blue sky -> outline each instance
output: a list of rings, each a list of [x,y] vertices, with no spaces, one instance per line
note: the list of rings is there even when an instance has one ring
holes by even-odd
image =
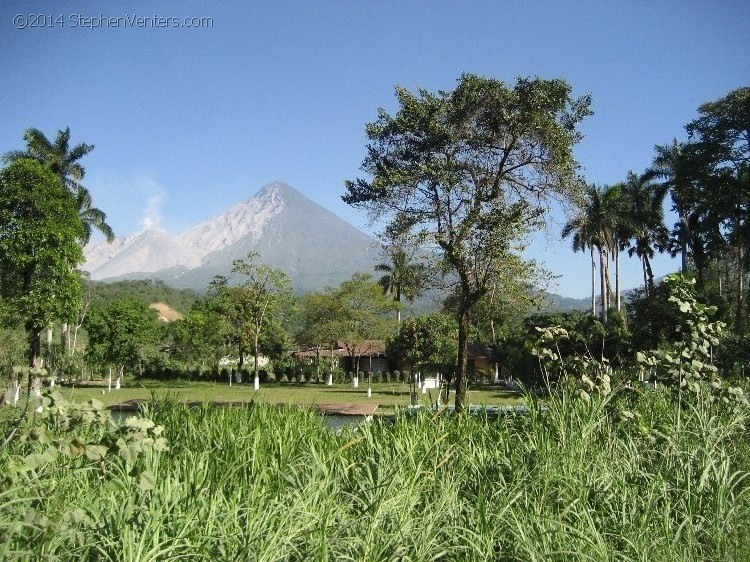
[[[185,2],[68,1],[5,1],[0,5],[1,101],[0,152],[23,147],[23,130],[35,126],[50,135],[69,125],[75,140],[97,145],[85,160],[87,185],[118,235],[128,235],[148,224],[177,233],[249,197],[265,183],[281,179],[365,231],[365,217],[341,202],[344,180],[356,177],[365,151],[364,125],[375,119],[378,106],[395,111],[394,85],[451,90],[462,71],[476,73],[511,82],[518,76],[564,77],[577,95],[592,93],[594,114],[582,126],[587,138],[575,150],[588,181],[603,184],[621,181],[629,170],[642,171],[651,161],[654,145],[685,137],[683,126],[695,117],[698,106],[750,82],[750,2],[596,2],[553,2],[499,1],[477,2]],[[569,242],[557,240],[564,217],[556,213],[549,236],[537,236],[529,252],[558,276],[556,292],[582,298],[589,292],[589,259],[569,251]],[[150,22],[134,22],[132,17],[212,18],[212,25],[197,29],[153,27]],[[624,259],[621,266],[625,288],[643,282],[637,261]],[[104,17],[146,27],[89,27]],[[677,265],[665,257],[653,265],[657,276],[670,272]],[[41,24],[52,19],[52,26],[19,28],[23,22]]]

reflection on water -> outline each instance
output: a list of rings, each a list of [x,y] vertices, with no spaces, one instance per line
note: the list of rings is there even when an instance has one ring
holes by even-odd
[[[329,427],[336,430],[339,430],[345,427],[356,425],[366,420],[369,416],[355,415],[320,415]],[[124,424],[126,419],[133,416],[141,417],[141,412],[137,410],[110,410],[113,420],[119,424]]]

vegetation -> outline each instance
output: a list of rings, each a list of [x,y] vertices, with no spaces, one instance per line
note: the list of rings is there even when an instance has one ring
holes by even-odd
[[[253,370],[256,385],[259,378],[259,359],[261,352],[261,336],[278,332],[278,322],[284,311],[291,303],[293,298],[291,282],[284,271],[257,262],[258,256],[251,253],[246,260],[235,260],[232,270],[236,284],[230,286],[228,277],[217,276],[212,283],[212,291],[217,295],[220,313],[224,316],[229,327],[229,333],[237,348],[239,355],[239,368],[242,368],[244,352],[249,345],[254,359]]]
[[[87,352],[90,360],[106,363],[110,368],[110,381],[113,366],[117,373],[117,388],[126,369],[133,369],[137,373],[142,373],[146,349],[157,344],[161,338],[156,311],[136,299],[122,299],[111,303],[104,307],[99,306],[92,308],[84,323],[89,338]]]
[[[455,90],[435,94],[422,89],[416,95],[397,87],[399,110],[394,117],[380,109],[378,120],[365,128],[371,142],[362,168],[372,179],[346,182],[345,202],[368,211],[372,219],[387,222],[389,231],[415,241],[436,252],[427,258],[440,273],[450,272],[456,279],[456,312],[459,331],[456,382],[456,408],[462,410],[465,401],[471,310],[492,289],[495,276],[510,261],[518,260],[520,240],[539,223],[549,197],[575,197],[581,187],[571,149],[581,136],[576,127],[589,112],[590,98],[571,99],[569,86],[562,80],[520,79],[512,88],[501,82],[472,75],[462,75]]]
[[[81,289],[75,269],[83,261],[82,246],[83,230],[74,201],[54,174],[37,161],[29,159],[18,159],[0,171],[0,294],[3,316],[15,319],[25,327],[28,344],[28,366],[38,368],[42,367],[40,338],[43,331],[56,319],[65,317],[80,303]]]
[[[94,409],[89,423],[60,424],[46,417],[0,452],[3,471],[0,556],[6,559],[101,559],[114,560],[217,559],[288,560],[310,559],[509,560],[745,560],[750,553],[747,478],[748,450],[744,414],[724,412],[706,401],[684,411],[677,431],[677,406],[669,392],[646,393],[626,388],[609,396],[584,401],[564,392],[554,395],[541,411],[531,399],[529,415],[502,417],[496,421],[445,416],[397,417],[393,423],[376,422],[334,432],[316,415],[302,409],[281,409],[258,405],[242,409],[161,404],[145,411],[145,418],[114,427]],[[77,446],[65,454],[49,451],[53,440]]]
[[[169,286],[160,280],[130,280],[107,283],[99,281],[84,280],[84,290],[90,293],[94,303],[106,305],[110,302],[126,297],[136,299],[147,304],[158,303],[164,303],[181,313],[186,314],[196,302],[203,297],[191,289],[177,289]]]
[[[750,89],[744,87],[699,108],[699,117],[686,127],[690,139],[658,147],[651,168],[610,186],[582,186],[570,152],[589,99],[573,100],[564,81],[520,80],[513,86],[466,74],[453,92],[397,92],[400,110],[367,126],[371,144],[363,169],[372,179],[347,183],[346,201],[385,221],[386,257],[379,282],[367,272],[295,302],[286,273],[258,262],[257,254],[235,262],[232,278],[217,277],[208,296],[172,291],[161,282],[84,283],[76,270],[93,227],[109,237],[105,217],[87,198],[80,159],[94,148],[86,143],[70,148],[67,128],[52,143],[34,128],[26,132],[27,150],[8,153],[0,177],[0,378],[5,389],[0,419],[0,559],[161,560],[165,559],[350,560],[750,560],[750,440],[748,436],[748,258]],[[526,233],[539,225],[550,198],[576,198],[579,206],[562,231],[592,262],[591,313],[528,314],[538,294],[531,283],[544,273],[520,255]],[[30,388],[44,373],[77,382],[86,368],[109,366],[138,378],[138,384],[110,394],[93,384],[40,396]],[[424,415],[399,411],[410,401],[408,381],[419,369],[456,378],[456,412],[435,408],[432,394],[423,397]],[[308,409],[277,404],[372,403],[394,417],[334,431]],[[386,341],[390,367],[377,375],[373,397],[350,388],[372,340]],[[448,290],[442,312],[392,322],[390,313],[428,287]],[[644,274],[644,286],[620,301],[619,255],[637,256]],[[681,274],[655,280],[650,261],[661,250],[682,255]],[[150,398],[138,416],[115,423],[96,396],[107,403]],[[55,322],[73,326],[73,345],[42,344],[39,336]],[[162,326],[148,303],[163,301],[186,313],[184,319]],[[243,371],[245,354],[253,354],[256,390],[224,384]],[[522,405],[518,410],[466,415],[468,402]],[[494,383],[500,373],[525,387],[523,399]],[[670,230],[664,223],[663,207],[668,195],[679,220]],[[290,354],[290,340],[311,357],[309,364],[297,363]],[[345,373],[335,358],[344,346],[355,373]],[[483,359],[470,366],[469,343],[482,344]],[[86,332],[85,356],[75,343],[79,327]],[[243,408],[221,408],[210,401],[241,401]],[[28,374],[29,388],[18,403],[20,379]],[[596,309],[596,266],[599,270],[599,314]],[[261,370],[258,356],[271,358]]]
[[[413,261],[407,250],[397,245],[385,246],[391,263],[382,263],[375,266],[375,270],[384,273],[378,281],[388,295],[391,295],[398,305],[397,314],[397,323],[401,323],[401,303],[402,297],[411,302],[422,295],[423,289],[426,283],[426,268],[424,264]]]

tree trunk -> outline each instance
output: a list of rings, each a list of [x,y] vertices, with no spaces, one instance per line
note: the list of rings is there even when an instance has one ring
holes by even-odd
[[[469,328],[469,308],[459,308],[459,315],[458,322],[459,326],[458,341],[458,366],[455,385],[455,411],[459,413],[463,412],[466,405],[467,376],[468,358]]]
[[[46,331],[46,358],[50,358],[52,351],[53,330],[53,326],[47,326]]]
[[[612,291],[611,283],[611,279],[609,267],[609,256],[605,252],[605,268],[606,290],[606,308],[608,312],[611,307],[611,303]]]
[[[61,332],[60,336],[61,348],[63,353],[70,354],[69,343],[69,326],[67,322],[61,322]]]
[[[744,315],[745,303],[744,271],[746,263],[746,255],[741,243],[738,249],[737,296],[737,310],[735,320],[735,330],[740,334],[744,334],[746,328]]]
[[[654,278],[650,263],[648,256],[644,255],[644,265],[646,270],[648,286],[647,294],[651,295],[652,297],[655,296],[655,291]]]
[[[615,273],[616,281],[615,279],[616,291],[616,309],[618,312],[621,311],[621,296],[619,278],[619,250],[615,250],[614,254],[615,268]]]
[[[595,280],[595,268],[596,270],[595,262],[593,246],[590,246],[591,262],[591,286],[592,290],[591,297],[591,304],[592,316],[596,316],[595,288],[596,287]]]
[[[26,328],[28,341],[28,363],[30,368],[41,367],[42,365],[41,348],[41,336],[42,328],[38,328],[31,325],[27,324]],[[39,377],[30,373],[28,379],[27,390],[31,395],[32,389],[37,389],[40,383]]]
[[[395,301],[397,302],[397,324],[400,325],[401,323],[401,291],[399,286],[396,291]]]
[[[687,275],[688,271],[687,257],[688,249],[687,237],[688,235],[688,224],[687,217],[682,213],[680,213],[679,220],[681,227],[680,237],[681,255],[681,271],[682,275]]]
[[[258,355],[259,349],[259,333],[254,334],[254,345],[253,349],[254,361],[254,384],[257,390],[258,385],[259,373],[259,359]]]
[[[332,344],[331,343],[330,350],[330,356],[329,377],[327,386],[332,386],[333,384],[334,359],[334,349]]]
[[[601,311],[600,319],[603,323],[607,323],[607,306],[606,293],[607,289],[606,274],[606,254],[601,248],[599,251],[600,273]]]

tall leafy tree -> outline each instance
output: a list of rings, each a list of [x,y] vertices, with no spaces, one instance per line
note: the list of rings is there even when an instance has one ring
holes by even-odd
[[[30,366],[41,366],[40,333],[54,320],[78,308],[81,296],[81,284],[75,268],[83,261],[81,242],[84,234],[74,201],[51,170],[35,160],[17,159],[0,171],[0,296],[7,311],[23,322],[28,338]]]
[[[143,302],[133,298],[124,298],[102,306],[94,306],[84,321],[84,325],[89,337],[87,354],[91,357],[110,364],[110,384],[112,368],[117,372],[117,387],[127,368],[138,369],[141,365],[147,349],[159,341],[161,333],[157,318],[157,312]]]
[[[261,351],[261,339],[264,334],[277,330],[274,324],[293,301],[293,297],[291,281],[284,271],[258,262],[258,254],[250,253],[247,258],[233,261],[232,278],[217,276],[212,283],[212,288],[218,295],[222,312],[228,320],[234,332],[242,364],[244,346],[249,344],[254,360],[253,371],[257,383],[259,367],[258,361]]]
[[[106,214],[94,206],[90,193],[81,183],[85,175],[85,169],[79,161],[93,150],[95,146],[84,143],[80,143],[74,146],[70,144],[71,130],[67,127],[63,130],[59,130],[54,140],[49,140],[43,132],[35,128],[30,128],[25,132],[26,150],[9,151],[2,159],[6,162],[12,162],[21,159],[32,158],[47,166],[59,179],[75,200],[78,210],[78,214],[84,230],[82,241],[83,247],[89,242],[93,229],[100,231],[109,243],[114,240],[113,230],[106,221]],[[68,321],[72,315],[73,311],[64,311],[61,333],[61,345],[64,350],[68,348]]]
[[[212,299],[196,301],[184,318],[175,322],[175,340],[179,353],[185,358],[203,363],[208,357],[211,361],[210,365],[214,372],[218,372],[219,362],[226,352],[228,336],[228,328],[226,317],[221,314],[220,302]]]
[[[701,259],[705,254],[701,240],[697,237],[695,228],[697,217],[691,204],[693,189],[691,163],[687,157],[682,143],[675,140],[670,144],[655,147],[655,156],[652,164],[644,175],[646,180],[653,183],[658,198],[664,199],[668,192],[672,201],[672,210],[678,214],[678,220],[672,230],[667,246],[671,255],[675,256],[678,252],[681,257],[681,273],[687,276],[689,255],[693,257],[693,261],[697,265],[702,263]]]
[[[593,225],[588,214],[582,209],[564,225],[562,232],[562,237],[567,238],[572,235],[572,248],[574,252],[584,252],[588,249],[591,261],[591,311],[592,315],[596,315],[596,285],[595,281],[596,263],[594,251],[597,246],[596,241],[597,240]]]
[[[295,337],[299,344],[313,348],[316,353],[316,372],[319,379],[320,376],[320,354],[323,349],[328,349],[331,359],[329,376],[332,380],[334,350],[337,343],[337,322],[341,313],[340,304],[335,297],[332,289],[324,292],[309,293],[301,297],[298,302],[298,311],[300,326]]]
[[[355,376],[359,376],[361,357],[371,350],[368,346],[379,340],[384,340],[393,322],[388,322],[386,315],[392,312],[396,306],[393,300],[384,295],[382,289],[370,274],[358,273],[335,288],[329,289],[328,293],[335,304],[335,319],[331,327],[337,341],[342,343],[354,365]]]
[[[422,295],[423,290],[426,279],[426,268],[424,264],[413,261],[405,248],[401,247],[390,247],[386,251],[391,263],[383,263],[375,265],[375,270],[385,273],[377,280],[386,293],[392,297],[399,305],[396,311],[397,315],[397,322],[401,323],[401,302],[403,298],[411,302]]]
[[[454,91],[433,93],[423,89],[414,94],[401,87],[395,90],[400,110],[394,115],[380,109],[378,120],[365,128],[370,142],[362,168],[371,178],[346,182],[345,202],[369,212],[371,219],[383,221],[393,232],[411,234],[428,252],[427,260],[456,279],[458,299],[457,320],[459,328],[458,369],[456,380],[456,407],[459,412],[465,407],[470,311],[491,288],[495,274],[510,256],[518,253],[517,244],[530,229],[539,226],[550,197],[568,198],[577,194],[581,186],[571,148],[582,137],[575,127],[589,112],[590,98],[572,99],[570,87],[564,80],[518,79],[513,87],[496,80],[468,74],[461,76]]]
[[[744,87],[732,91],[718,100],[701,105],[698,110],[699,117],[685,127],[693,141],[689,146],[688,156],[697,168],[702,170],[702,198],[698,203],[704,205],[707,224],[715,226],[714,237],[720,247],[727,249],[733,257],[737,271],[735,292],[736,302],[735,327],[741,332],[745,330],[747,322],[747,300],[745,278],[750,250],[750,87]]]
[[[400,325],[397,332],[389,336],[386,342],[386,351],[389,357],[402,365],[408,365],[413,377],[415,369],[423,369],[430,373],[441,373],[448,382],[453,378],[456,368],[456,363],[458,340],[458,328],[454,317],[439,313],[410,318]]]
[[[35,159],[47,166],[59,179],[75,198],[79,211],[79,216],[84,225],[85,232],[84,239],[84,245],[89,241],[93,229],[100,231],[110,243],[114,238],[114,234],[106,219],[106,214],[99,209],[93,207],[91,195],[81,183],[85,175],[85,168],[81,165],[80,160],[94,149],[94,145],[80,143],[74,146],[70,145],[71,130],[67,127],[63,130],[59,130],[54,140],[49,140],[42,131],[31,127],[23,135],[27,145],[25,150],[10,151],[4,155],[4,162],[12,162],[19,159],[30,158]]]

